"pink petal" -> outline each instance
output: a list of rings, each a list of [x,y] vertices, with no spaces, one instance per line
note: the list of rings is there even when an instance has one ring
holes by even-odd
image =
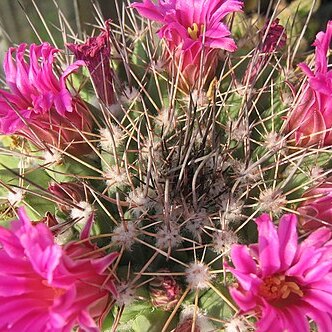
[[[292,263],[297,251],[298,243],[298,239],[296,227],[297,225],[297,217],[293,214],[287,214],[282,217],[279,224],[278,230],[278,234],[280,246],[280,250],[281,270],[288,268]]]
[[[243,6],[243,2],[242,1],[234,0],[224,0],[226,1],[222,1],[222,4],[219,0],[219,4],[216,10],[213,14],[211,18],[212,23],[213,22],[218,22],[222,20],[229,14],[235,12],[241,11]]]
[[[291,276],[295,276],[300,277],[301,275],[304,279],[304,276],[307,270],[311,269],[318,262],[321,255],[317,253],[315,249],[311,247],[306,247],[301,253],[299,257],[297,257],[295,262],[293,262],[293,265],[287,270],[286,275]]]
[[[257,306],[257,299],[250,292],[246,292],[238,291],[240,290],[234,288],[230,288],[229,290],[231,295],[233,299],[240,308],[242,310],[245,312],[249,312]]]
[[[279,332],[283,331],[283,327],[282,320],[278,311],[278,310],[269,305],[266,305],[266,307],[263,307],[261,317],[257,323],[257,325],[256,323],[257,328],[256,332]]]
[[[117,252],[113,252],[106,256],[102,257],[98,259],[95,259],[91,261],[92,266],[97,270],[95,271],[99,274],[102,274],[109,266],[109,265],[113,263],[114,261],[119,255]]]
[[[331,302],[332,304],[332,293],[325,292],[324,290],[312,289],[310,289],[306,291],[304,301],[308,303],[318,310],[325,312],[331,313],[332,309]]]
[[[321,262],[315,266],[311,267],[305,275],[304,280],[306,283],[310,283],[321,280],[327,273],[331,271],[332,268],[330,259],[329,261],[325,261]]]
[[[131,7],[136,8],[140,15],[141,15],[151,20],[162,22],[164,21],[164,16],[165,12],[161,8],[157,6],[150,0],[143,0],[143,2],[141,3],[136,2],[131,5]]]
[[[38,302],[33,298],[19,296],[17,297],[0,297],[0,327],[4,327],[8,324],[13,324],[20,320],[24,317],[29,317],[37,311],[43,310],[42,305],[38,306]],[[45,311],[45,315],[47,316],[47,311]]]
[[[332,273],[328,273],[330,274],[324,276],[321,280],[313,281],[315,282],[310,283],[310,288],[313,289],[323,290],[327,292],[332,293]]]
[[[231,251],[231,255],[232,261],[236,269],[244,273],[256,273],[256,264],[252,257],[250,256],[250,252],[247,246],[235,244],[234,246],[233,244]]]
[[[314,320],[318,328],[318,332],[323,332],[332,331],[332,318],[330,314],[320,311],[313,307],[309,307],[306,311],[307,311],[307,315]]]
[[[80,238],[81,240],[88,239],[90,235],[91,230],[93,225],[94,219],[94,214],[92,213],[89,217],[80,235]]]
[[[100,331],[95,322],[91,317],[87,311],[82,311],[79,316],[78,319],[78,321],[80,325],[80,327],[84,329],[84,331],[91,332],[98,332]]]
[[[325,227],[321,227],[321,228],[310,234],[308,238],[303,241],[300,246],[301,248],[310,247],[318,248],[324,245],[324,243],[331,239],[331,230]]]
[[[314,75],[314,74],[307,64],[305,63],[301,63],[297,66],[309,77],[313,77]]]
[[[226,263],[224,265],[226,269],[230,271],[237,279],[243,289],[247,291],[256,292],[257,294],[259,286],[262,282],[260,278],[258,278],[258,276],[254,274],[247,274],[239,271],[231,267]]]
[[[307,319],[305,314],[306,312],[300,308],[299,308],[295,306],[290,306],[292,307],[286,308],[283,310],[284,324],[285,324],[284,328],[289,332],[310,332],[310,326]]]
[[[279,253],[280,249],[278,234],[274,225],[268,214],[264,214],[255,220],[258,227],[258,231],[259,259],[263,277],[268,276],[273,274],[279,270],[281,265]]]
[[[316,47],[315,58],[315,71],[317,72],[326,73],[327,71],[327,54],[331,40],[332,36],[332,21],[329,21],[327,25],[326,32],[320,32],[317,34],[315,42],[312,45]]]

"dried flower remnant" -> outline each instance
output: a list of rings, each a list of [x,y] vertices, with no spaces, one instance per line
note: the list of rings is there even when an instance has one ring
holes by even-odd
[[[294,138],[297,145],[304,146],[309,146],[316,145],[327,146],[332,144],[332,105],[331,101],[332,87],[332,72],[328,67],[328,62],[327,57],[332,36],[332,21],[328,21],[326,32],[319,32],[313,45],[315,48],[315,68],[314,73],[305,63],[301,63],[299,66],[304,73],[308,78],[308,82],[303,87],[299,95],[298,99],[294,101],[294,107],[290,114],[287,124],[287,131],[293,134],[290,138]]]
[[[227,269],[238,279],[238,286],[230,288],[230,292],[233,298],[243,313],[255,312],[257,319],[256,327],[259,332],[301,331],[310,332],[309,324],[307,317],[314,320],[320,332],[330,331],[332,324],[332,310],[330,302],[332,296],[331,287],[332,269],[331,258],[332,248],[330,242],[332,235],[328,229],[323,227],[313,233],[303,242],[299,243],[296,229],[297,223],[296,216],[291,214],[282,217],[277,229],[268,215],[264,214],[255,220],[258,227],[258,243],[249,247],[237,244],[232,247],[231,256],[234,267],[225,264]]]
[[[261,39],[261,43],[258,47],[258,53],[249,64],[242,81],[243,84],[247,84],[247,80],[251,84],[253,84],[262,69],[267,63],[270,55],[276,51],[280,50],[285,47],[287,39],[287,35],[283,26],[279,24],[279,20],[278,18],[272,21],[267,21],[262,29],[259,34],[259,38]]]
[[[17,48],[11,47],[4,57],[4,69],[7,85],[11,91],[0,90],[0,133],[8,135],[12,134],[24,136],[41,148],[48,144],[57,148],[64,149],[74,154],[85,154],[91,152],[91,147],[82,139],[82,134],[92,130],[92,123],[90,112],[80,98],[72,96],[66,86],[67,77],[81,66],[81,62],[68,66],[58,79],[54,72],[55,66],[55,56],[59,51],[47,43],[43,43],[40,45],[30,44],[28,62],[26,56],[27,44],[20,44]]]
[[[113,87],[113,73],[110,64],[111,52],[109,26],[109,22],[105,21],[105,28],[98,37],[89,37],[86,42],[82,44],[67,44],[67,48],[74,53],[76,60],[83,60],[88,69],[98,96],[105,105],[109,106],[115,103],[115,99]]]
[[[85,193],[81,183],[75,182],[62,182],[58,183],[54,182],[49,185],[48,191],[61,201],[58,202],[58,207],[61,212],[66,213],[70,213],[74,204],[78,204],[80,202],[85,199]]]
[[[193,325],[194,323],[192,318],[186,318],[179,322],[179,323],[175,329],[174,332],[201,332],[201,330],[197,325],[197,324],[194,325],[194,329],[193,330]]]
[[[168,311],[172,310],[178,302],[182,294],[182,290],[178,282],[174,278],[171,274],[169,270],[165,269],[162,269],[157,271],[160,275],[159,275],[151,281],[149,282],[149,286],[151,301],[154,307],[162,309]]]
[[[181,0],[159,1],[155,4],[150,0],[145,0],[141,3],[135,2],[132,6],[143,16],[151,20],[159,22],[163,25],[158,32],[159,37],[164,39],[167,44],[164,56],[167,69],[170,75],[172,75],[174,66],[180,73],[180,86],[185,90],[191,90],[200,87],[196,85],[201,78],[201,84],[203,84],[211,79],[215,73],[218,60],[218,53],[220,49],[232,52],[236,51],[236,45],[227,26],[222,22],[228,14],[235,12],[240,11],[243,5],[242,1],[232,0],[218,0],[220,1],[209,0],[185,1]]]
[[[0,330],[5,331],[22,331],[49,332],[54,331],[65,332],[77,327],[85,331],[98,331],[100,327],[96,325],[95,318],[101,323],[105,313],[107,313],[109,300],[117,294],[112,277],[107,269],[117,256],[117,253],[107,254],[93,251],[97,249],[91,243],[86,241],[82,243],[71,242],[63,246],[56,245],[52,234],[45,224],[39,223],[34,226],[21,207],[19,211],[19,220],[13,222],[10,229],[0,228],[0,262],[1,268],[0,277],[1,281],[0,300],[1,311],[0,316]]]

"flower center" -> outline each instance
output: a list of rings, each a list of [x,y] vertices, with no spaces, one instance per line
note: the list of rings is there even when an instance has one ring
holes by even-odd
[[[192,26],[187,28],[188,33],[190,37],[194,40],[197,40],[202,33],[203,35],[204,29],[204,24],[200,25],[200,29],[197,23],[193,23],[193,25]]]
[[[275,276],[270,276],[264,279],[260,287],[259,291],[260,295],[261,295],[269,301],[284,300],[288,298],[293,295],[300,297],[304,295],[302,291],[295,281],[287,280],[284,275],[273,275]]]
[[[54,298],[57,298],[64,294],[66,291],[65,289],[59,288],[54,287],[50,285],[47,281],[48,280],[42,280],[42,284],[45,286],[50,288],[53,292]]]

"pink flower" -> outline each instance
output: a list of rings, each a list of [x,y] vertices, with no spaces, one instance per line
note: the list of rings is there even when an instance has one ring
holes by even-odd
[[[331,231],[323,227],[313,233],[305,240],[299,244],[296,229],[297,220],[295,215],[286,215],[281,218],[278,229],[274,225],[267,213],[256,219],[258,230],[258,243],[249,247],[242,245],[232,245],[231,256],[234,267],[226,266],[238,280],[238,286],[230,289],[231,295],[243,313],[254,313],[258,319],[257,326],[257,332],[279,332],[283,331],[292,332],[310,332],[307,316],[315,321],[320,332],[332,331],[332,248]]]
[[[279,24],[279,20],[278,18],[271,22],[267,21],[263,28],[260,32],[261,43],[258,47],[258,57],[254,56],[248,68],[245,73],[243,80],[242,81],[245,85],[248,79],[250,84],[254,83],[257,76],[262,69],[266,64],[269,58],[270,54],[274,52],[283,48],[286,44],[287,36],[285,30],[283,26]]]
[[[18,48],[10,48],[4,58],[4,70],[7,84],[11,92],[0,89],[0,134],[15,134],[25,136],[38,146],[44,148],[46,143],[62,149],[67,148],[72,152],[86,153],[90,151],[83,139],[79,131],[91,131],[92,123],[89,111],[80,99],[72,96],[66,86],[66,78],[82,64],[78,62],[68,67],[59,78],[55,74],[55,54],[59,51],[46,43],[39,45],[32,44],[29,49],[29,62],[25,57],[27,45],[22,43]]]
[[[54,239],[52,234],[45,224],[39,223],[33,226],[22,208],[19,211],[19,220],[12,222],[10,230],[0,226],[0,331],[62,332],[71,331],[75,327],[79,327],[81,331],[95,332],[100,331],[94,319],[98,319],[100,325],[107,311],[111,295],[115,295],[116,291],[111,274],[107,269],[117,256],[117,252],[106,255],[100,252],[94,252],[94,246],[88,242],[76,243],[72,242],[62,247],[54,243]],[[84,236],[88,233],[86,229]]]
[[[83,44],[67,44],[68,49],[73,52],[77,60],[83,60],[88,69],[94,85],[100,99],[107,105],[111,105],[115,103],[114,93],[112,84],[113,78],[113,74],[110,65],[111,48],[110,47],[109,22],[105,22],[106,27],[104,31],[102,31],[100,35],[96,37],[91,37]]]
[[[141,3],[135,2],[132,6],[137,9],[141,15],[162,24],[162,26],[158,33],[159,37],[165,39],[167,43],[167,47],[165,55],[169,73],[172,73],[172,62],[182,74],[180,83],[181,87],[185,89],[192,88],[196,86],[202,71],[202,83],[211,78],[215,72],[218,60],[218,51],[221,49],[233,52],[237,49],[234,40],[230,37],[230,32],[227,26],[221,22],[228,14],[236,11],[240,11],[243,5],[242,1],[234,0],[171,0],[165,1],[159,0],[156,5],[150,0],[145,0]]]
[[[300,214],[300,218],[299,220],[301,225],[304,230],[313,230],[325,225],[332,226],[332,176],[320,184],[314,187],[307,190],[302,196],[303,198],[307,198],[305,201],[301,202],[297,210]]]
[[[325,146],[332,144],[332,102],[331,98],[332,92],[332,70],[328,70],[327,55],[332,36],[332,21],[328,21],[326,32],[319,32],[313,45],[316,47],[315,56],[315,71],[313,72],[306,63],[301,63],[299,66],[308,78],[308,82],[303,88],[295,107],[291,113],[288,123],[288,132],[294,132],[296,143],[302,146],[307,146],[319,144]]]

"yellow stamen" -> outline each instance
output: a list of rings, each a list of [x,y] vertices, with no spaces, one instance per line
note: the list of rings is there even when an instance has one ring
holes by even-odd
[[[304,293],[296,283],[292,281],[286,281],[285,276],[281,275],[277,275],[266,278],[260,288],[261,295],[270,300],[276,300],[280,299],[284,300],[288,298],[292,293],[300,297],[303,297]]]
[[[193,23],[192,27],[188,27],[187,30],[189,35],[193,40],[197,40],[198,38],[199,33],[199,29],[197,23]]]
[[[295,282],[285,282],[282,288],[281,287],[282,299],[283,299],[287,298],[291,292],[295,294],[296,294],[301,297],[304,295],[300,288],[299,287]]]
[[[65,293],[66,291],[65,289],[59,288],[54,287],[50,285],[49,284],[47,280],[42,280],[42,284],[46,286],[47,287],[51,288],[54,292],[54,296],[55,298],[59,297]]]
[[[215,76],[214,78],[210,83],[207,93],[207,98],[212,101],[214,101],[215,93],[215,92],[217,88],[218,80]]]

